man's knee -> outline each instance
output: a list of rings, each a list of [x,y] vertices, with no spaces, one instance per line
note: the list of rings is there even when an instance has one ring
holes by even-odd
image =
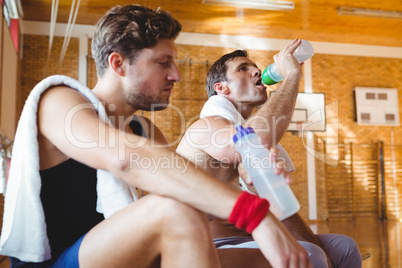
[[[190,233],[195,230],[199,232],[209,231],[209,227],[207,218],[205,214],[197,210],[190,206],[173,199],[155,195],[149,196],[148,205],[149,213],[154,214],[154,218],[157,224],[162,228],[166,228],[168,232],[181,232],[188,235],[190,231]]]
[[[319,234],[317,236],[320,241],[323,245],[325,251],[329,257],[333,266],[338,267],[361,267],[362,263],[361,256],[357,243],[351,238],[345,235],[335,234]]]
[[[357,243],[351,238],[347,236],[343,235],[342,234],[339,238],[341,241],[339,246],[345,248],[345,258],[341,265],[338,267],[357,267],[357,268],[361,267],[362,263],[361,254],[358,247]]]

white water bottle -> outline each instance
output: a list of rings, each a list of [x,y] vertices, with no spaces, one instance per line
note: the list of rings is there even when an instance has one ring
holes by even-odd
[[[264,84],[268,85],[272,85],[277,83],[281,81],[283,77],[277,68],[276,64],[274,62],[267,67],[266,67],[262,74],[262,80]],[[296,48],[293,54],[293,56],[297,59],[299,63],[301,63],[311,58],[314,54],[314,49],[311,44],[307,41],[306,40],[302,40],[301,44]]]
[[[270,153],[261,143],[260,139],[252,128],[244,128],[240,125],[236,127],[237,132],[233,137],[236,150],[242,155],[242,164],[250,177],[259,196],[266,199],[270,202],[270,210],[280,221],[287,218],[299,211],[300,206],[292,191],[282,175],[275,174],[275,163],[270,160]]]

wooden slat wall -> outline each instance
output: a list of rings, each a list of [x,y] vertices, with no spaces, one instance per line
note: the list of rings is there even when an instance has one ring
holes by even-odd
[[[384,193],[382,193],[381,184],[380,160],[378,152],[379,145],[375,144],[343,144],[339,146],[339,163],[337,167],[325,166],[325,174],[327,186],[328,210],[329,219],[342,218],[358,218],[365,217],[394,220],[402,219],[402,146],[383,145],[384,173]],[[381,203],[384,202],[385,210],[382,218]]]
[[[402,146],[384,146],[384,166],[385,176],[386,212],[386,217],[389,219],[400,219],[402,216],[402,210],[401,212],[402,204]]]
[[[352,157],[354,200],[354,217],[379,217],[378,210],[379,204],[378,169],[377,144],[362,145],[358,144],[353,144],[352,147],[353,157]]]
[[[352,171],[350,163],[350,159],[351,151],[349,145],[339,145],[339,158],[338,166],[334,167],[332,166],[326,166],[325,173],[326,171],[326,175],[328,206],[328,213],[329,219],[334,217],[349,218],[353,217],[353,206],[352,183]]]
[[[341,144],[339,147],[339,159],[338,166],[334,167],[330,166],[325,167],[326,176],[328,204],[328,211],[329,219],[334,218],[347,218],[345,219],[365,217],[375,218],[379,216],[379,193],[378,176],[377,144],[367,145]]]

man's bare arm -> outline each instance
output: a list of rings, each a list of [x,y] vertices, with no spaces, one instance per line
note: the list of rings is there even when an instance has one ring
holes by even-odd
[[[282,221],[282,222],[296,239],[296,240],[301,241],[309,242],[315,244],[320,247],[322,247],[322,245],[321,244],[312,231],[306,224],[299,214],[298,212],[290,217]]]
[[[286,131],[290,123],[296,100],[302,75],[301,66],[293,55],[294,50],[300,45],[301,41],[296,39],[295,41],[277,54],[274,57],[277,66],[284,78],[282,84],[269,100],[252,116],[246,121],[245,126],[253,128],[260,137],[263,144],[270,148],[278,143]]]
[[[111,172],[117,177],[130,184],[149,192],[173,198],[209,213],[225,219],[227,218],[240,192],[210,176],[184,159],[173,163],[167,168],[163,168],[153,165],[141,166],[141,161],[131,161],[140,158],[149,161],[145,163],[159,163],[176,157],[175,152],[168,148],[152,148],[150,142],[139,136],[122,131],[111,126],[100,120],[95,110],[88,100],[75,90],[65,87],[49,89],[41,99],[38,114],[39,132],[61,152],[67,156],[96,169],[103,169]],[[222,206],[215,206],[218,202]],[[187,180],[189,176],[193,180]]]
[[[188,128],[179,145],[177,148],[177,153],[196,163],[196,154],[201,151],[204,152],[215,159],[224,163],[239,163],[240,157],[237,152],[232,141],[232,137],[236,132],[234,125],[228,120],[220,116],[210,116],[198,120]],[[206,159],[197,159],[204,162]]]

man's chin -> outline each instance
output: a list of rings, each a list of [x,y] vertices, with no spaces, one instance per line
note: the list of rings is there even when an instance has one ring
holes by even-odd
[[[258,105],[261,105],[265,103],[268,99],[266,92],[265,94],[262,94],[258,97],[257,98],[255,103]]]
[[[157,104],[152,104],[148,107],[144,107],[143,110],[150,111],[158,111],[166,109],[169,105],[169,103],[161,103]]]
[[[255,102],[255,105],[258,106],[262,105],[268,100],[263,100]]]

